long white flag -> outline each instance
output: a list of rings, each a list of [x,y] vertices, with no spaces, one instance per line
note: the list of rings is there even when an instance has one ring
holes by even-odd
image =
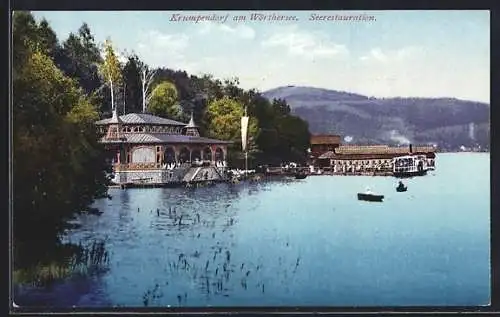
[[[247,147],[247,136],[249,117],[247,116],[243,116],[241,119],[241,130],[242,144],[242,148],[243,152],[245,152]]]

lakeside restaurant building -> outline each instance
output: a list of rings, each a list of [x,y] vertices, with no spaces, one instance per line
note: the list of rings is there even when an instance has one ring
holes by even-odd
[[[338,147],[333,151],[326,152],[319,156],[320,166],[327,167],[333,172],[347,172],[370,171],[392,171],[393,158],[408,155],[423,155],[427,160],[427,166],[433,169],[435,166],[435,148],[432,146],[415,146],[411,145],[405,146],[391,147],[387,145],[342,145]]]
[[[310,155],[310,159],[313,166],[336,172],[376,171],[392,171],[392,162],[394,158],[407,155],[424,155],[427,159],[427,166],[434,169],[435,163],[435,147],[429,146],[415,146],[411,145],[392,147],[388,145],[343,145],[341,142],[341,136],[321,134],[322,135],[312,135],[310,141],[311,148]]]
[[[199,129],[195,122],[192,114],[188,124],[144,113],[130,113],[119,117],[115,109],[111,118],[101,120],[96,122],[99,131],[104,134],[101,140],[111,154],[115,177],[112,182],[119,183],[127,183],[145,179],[149,182],[158,183],[166,183],[173,180],[181,181],[192,167],[194,162],[204,166],[215,168],[212,176],[222,172],[226,166],[227,146],[232,142],[201,137],[199,133]]]

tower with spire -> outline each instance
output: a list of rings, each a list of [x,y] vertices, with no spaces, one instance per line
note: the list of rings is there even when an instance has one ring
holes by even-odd
[[[184,130],[184,134],[187,135],[191,136],[195,136],[199,137],[200,136],[199,131],[199,127],[195,124],[194,119],[194,115],[192,111],[189,123],[183,128]]]
[[[112,117],[109,122],[108,129],[106,136],[106,139],[111,140],[120,140],[121,138],[121,129],[122,121],[118,115],[117,110],[118,109],[114,108],[112,113]]]

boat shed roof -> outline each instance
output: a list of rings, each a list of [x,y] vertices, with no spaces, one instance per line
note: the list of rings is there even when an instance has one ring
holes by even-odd
[[[317,158],[322,159],[345,160],[360,160],[383,159],[394,159],[392,158],[403,156],[402,154],[394,153],[362,153],[340,154],[331,151],[324,153]],[[426,153],[417,153],[424,155],[428,158],[435,158],[435,153],[431,152]]]
[[[324,144],[329,145],[334,144],[336,145],[341,143],[341,137],[338,135],[328,135],[324,134],[326,135],[311,135],[310,140],[310,144],[313,145],[320,145]]]
[[[410,154],[410,146],[405,146],[391,147],[387,145],[342,145],[335,149],[335,154],[387,154],[406,155]],[[431,146],[412,146],[412,154],[425,153],[433,153],[437,150]]]

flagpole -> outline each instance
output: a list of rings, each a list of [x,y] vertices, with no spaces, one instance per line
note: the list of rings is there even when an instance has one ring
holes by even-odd
[[[247,176],[248,166],[248,149],[246,145],[245,148],[245,172]],[[245,118],[247,115],[247,106],[245,106]],[[245,140],[247,146],[248,143],[247,140]]]

